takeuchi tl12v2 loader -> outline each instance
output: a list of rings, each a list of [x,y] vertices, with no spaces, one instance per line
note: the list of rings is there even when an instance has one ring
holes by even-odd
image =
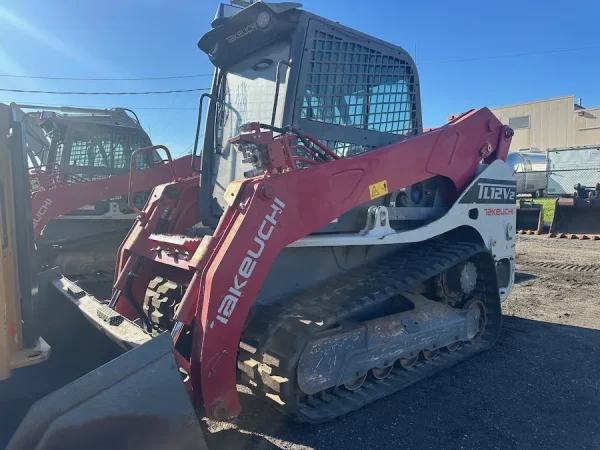
[[[419,80],[415,63],[404,49],[302,10],[298,4],[257,2],[228,17],[218,17],[198,45],[216,67],[211,92],[202,96],[200,110],[206,109],[200,178],[181,179],[156,187],[119,250],[112,295],[98,300],[63,276],[47,276],[47,301],[73,305],[100,331],[128,352],[84,378],[128,368],[127,382],[114,381],[110,391],[138,394],[157,415],[173,409],[165,398],[185,386],[194,404],[212,419],[232,418],[242,411],[236,383],[242,383],[296,421],[316,423],[333,419],[395,392],[492,347],[500,332],[501,306],[514,284],[516,184],[513,171],[505,162],[513,132],[485,108],[467,113],[441,127],[423,134]],[[81,420],[56,411],[45,398],[33,408],[46,427],[37,433],[47,438]],[[153,353],[157,356],[156,377],[170,375],[146,397],[146,385],[154,379],[143,367]],[[31,413],[13,439],[18,442],[32,428]],[[75,408],[88,415],[98,402],[79,400]],[[153,432],[154,437],[168,443],[174,437]]]

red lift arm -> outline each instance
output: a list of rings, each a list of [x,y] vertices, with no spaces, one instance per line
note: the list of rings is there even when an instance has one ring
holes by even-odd
[[[127,194],[131,186],[133,192],[148,191],[158,185],[170,182],[180,178],[186,178],[192,176],[191,161],[191,156],[184,156],[173,161],[169,153],[169,164],[161,164],[151,168],[140,170],[132,170],[130,174],[126,174],[93,181],[86,180],[74,174],[60,172],[57,167],[53,171],[51,167],[42,167],[30,169],[30,179],[32,187],[32,211],[35,240],[39,237],[50,220],[81,207],[100,201]],[[166,149],[162,146],[156,146],[149,149]]]

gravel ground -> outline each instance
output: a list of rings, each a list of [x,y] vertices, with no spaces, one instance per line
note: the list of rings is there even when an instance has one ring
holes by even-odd
[[[517,284],[504,306],[503,330],[495,347],[488,352],[343,418],[319,426],[299,425],[283,418],[262,401],[250,395],[243,395],[243,415],[233,422],[204,422],[209,448],[238,449],[386,449],[393,448],[420,449],[600,448],[600,384],[598,374],[600,366],[600,242],[550,239],[544,236],[519,236],[517,244]],[[542,263],[568,264],[570,268],[560,269],[540,267]]]
[[[519,236],[517,244],[517,284],[504,306],[503,330],[495,347],[489,351],[392,396],[332,422],[316,426],[296,424],[284,418],[263,401],[247,393],[242,394],[243,414],[232,422],[202,421],[209,449],[346,449],[385,449],[394,448],[419,449],[600,448],[600,386],[598,372],[600,365],[600,260],[600,241],[559,240],[536,236]],[[10,394],[9,385],[3,384],[8,389],[0,389],[0,449],[36,395],[34,388],[26,401],[16,401]],[[25,381],[28,374],[26,370],[10,383]],[[52,372],[52,363],[45,370]]]

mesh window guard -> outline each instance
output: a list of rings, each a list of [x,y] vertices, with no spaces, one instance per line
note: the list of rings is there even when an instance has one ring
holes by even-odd
[[[416,106],[415,81],[410,64],[398,57],[386,55],[368,46],[346,41],[339,37],[316,30],[311,51],[306,82],[306,89],[301,112],[301,118],[320,122],[354,127],[368,130],[409,136],[417,132],[415,120]]]
[[[83,129],[78,129],[74,134],[69,160],[69,166],[105,167],[108,168],[119,169],[127,167],[131,153],[136,149],[150,145],[145,136],[135,133],[129,133],[121,134],[108,131],[94,131]],[[137,155],[136,166],[139,169],[149,167],[148,158],[143,155]]]

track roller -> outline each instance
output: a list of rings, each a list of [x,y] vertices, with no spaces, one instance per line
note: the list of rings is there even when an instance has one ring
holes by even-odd
[[[402,358],[396,361],[396,367],[398,367],[406,370],[411,368],[414,367],[418,360],[418,356],[416,354],[415,356],[408,358]]]
[[[424,360],[429,361],[431,361],[437,357],[439,353],[439,349],[435,349],[431,350],[427,349],[421,352],[421,356]]]
[[[354,380],[348,383],[345,383],[344,386],[347,390],[351,391],[355,391],[359,389],[363,384],[367,378],[367,374],[366,373],[363,375],[359,376]]]
[[[389,365],[384,367],[378,368],[374,368],[369,371],[369,375],[371,379],[378,380],[382,380],[386,378],[391,374],[393,367],[393,365]]]
[[[479,318],[478,331],[470,340],[470,342],[476,342],[484,334],[487,323],[487,313],[485,305],[480,300],[474,299],[469,301],[464,305],[463,309],[471,311],[474,310],[479,310]]]
[[[447,352],[451,353],[455,351],[460,347],[461,343],[458,341],[454,343],[446,346],[445,349]]]

